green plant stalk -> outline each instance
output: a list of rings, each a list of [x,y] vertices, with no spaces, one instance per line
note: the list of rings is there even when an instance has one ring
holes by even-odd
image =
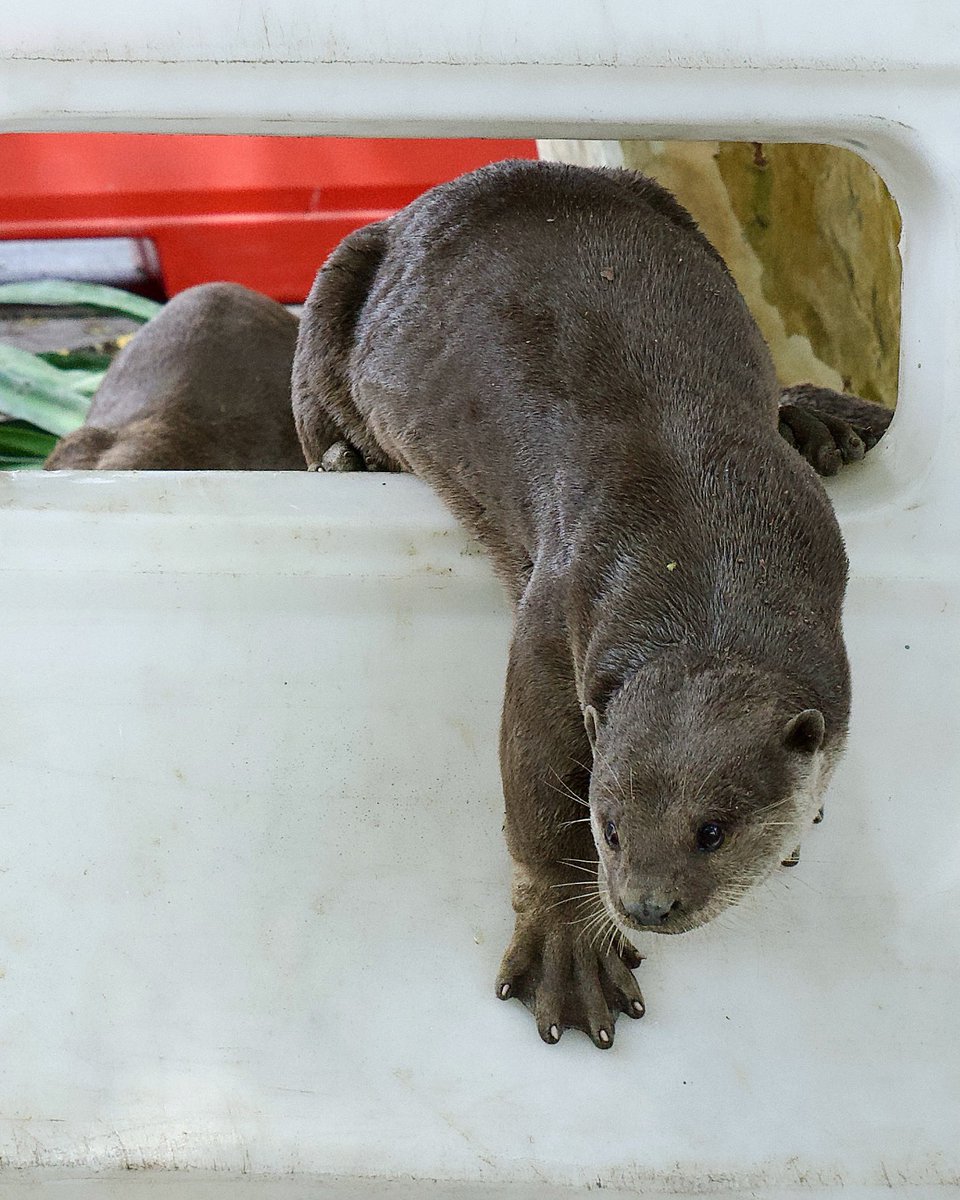
[[[156,315],[163,307],[160,303],[108,286],[56,280],[35,281],[0,285],[0,304],[38,305],[49,306],[83,305],[124,314],[144,322]]]
[[[31,457],[20,457],[8,456],[0,454],[0,471],[38,470],[42,470],[44,462],[44,458]]]
[[[77,385],[79,380],[64,380],[64,375],[73,376],[75,372],[62,372],[28,353],[6,345],[0,345],[0,412],[28,422],[48,432],[62,437],[82,425],[91,401]]]
[[[59,440],[56,436],[21,421],[0,422],[0,457],[36,457],[43,460],[51,453]]]

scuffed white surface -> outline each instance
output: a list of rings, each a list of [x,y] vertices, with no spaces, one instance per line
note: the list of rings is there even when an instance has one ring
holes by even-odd
[[[256,1179],[240,1174],[125,1172],[120,1175],[85,1176],[74,1172],[28,1171],[20,1174],[15,1183],[0,1184],[0,1194],[18,1200],[318,1200],[463,1200],[596,1200],[598,1187],[571,1188],[542,1185],[453,1184],[428,1180],[386,1181],[338,1177]],[[657,1200],[691,1200],[692,1195],[709,1195],[712,1200],[824,1200],[837,1192],[829,1188],[805,1186],[798,1189],[711,1190],[656,1192]],[[930,1188],[898,1187],[894,1194],[886,1184],[877,1188],[844,1188],[842,1200],[890,1200],[892,1194],[896,1200],[931,1200]],[[636,1200],[637,1191],[602,1188],[603,1200]],[[946,1194],[938,1189],[936,1197]]]
[[[355,1178],[309,1178],[255,1179],[241,1174],[177,1173],[143,1173],[85,1176],[75,1173],[23,1172],[14,1183],[0,1184],[0,1194],[18,1200],[318,1200],[477,1200],[596,1200],[598,1187],[571,1188],[542,1185],[455,1184],[425,1180],[397,1181],[359,1180]],[[712,1200],[823,1200],[836,1194],[835,1189],[806,1186],[798,1189],[711,1190],[656,1192],[657,1200],[691,1200],[692,1195],[709,1195]],[[847,1188],[842,1192],[843,1200],[901,1200],[931,1200],[930,1188],[898,1187],[894,1193],[886,1184],[877,1188]],[[602,1188],[603,1200],[636,1200],[637,1191]],[[938,1189],[936,1197],[947,1194]]]
[[[651,938],[641,977],[650,1010],[642,1023],[621,1021],[614,1051],[601,1054],[575,1032],[547,1049],[524,1009],[493,998],[494,973],[511,925],[495,743],[509,617],[486,565],[427,491],[412,478],[303,475],[6,477],[0,484],[0,607],[5,668],[0,676],[3,1109],[0,1150],[5,1162],[41,1166],[180,1166],[232,1171],[434,1178],[507,1184],[575,1184],[682,1191],[708,1176],[724,1185],[957,1183],[958,1052],[951,1012],[960,977],[960,814],[952,736],[957,702],[955,581],[876,578],[857,543],[848,625],[858,693],[852,744],[800,866],[712,928],[677,939]]]
[[[632,0],[595,0],[557,5],[556,0],[529,0],[521,7],[509,0],[490,0],[478,5],[451,4],[446,0],[366,0],[361,5],[347,0],[239,0],[234,4],[198,4],[189,0],[168,0],[162,7],[142,0],[102,0],[82,8],[55,0],[38,0],[5,14],[1,45],[15,58],[131,61],[352,62],[390,63],[614,65],[775,68],[803,66],[834,70],[957,65],[960,60],[960,16],[948,2],[875,0],[843,5],[824,0],[809,0],[804,6],[771,8],[761,0],[728,0],[722,5],[705,5],[696,0],[675,0],[669,5],[641,5]]]

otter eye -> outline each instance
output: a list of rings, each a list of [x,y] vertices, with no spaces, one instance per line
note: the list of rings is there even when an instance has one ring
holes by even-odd
[[[696,836],[697,846],[700,851],[708,853],[718,850],[723,844],[725,840],[725,832],[722,826],[717,822],[711,821],[700,826]]]
[[[620,845],[620,841],[616,825],[613,821],[608,821],[605,826],[604,833],[606,841],[611,848],[618,849]]]

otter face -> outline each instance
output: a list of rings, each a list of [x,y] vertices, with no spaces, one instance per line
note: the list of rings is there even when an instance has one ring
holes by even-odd
[[[598,886],[612,917],[626,930],[684,933],[712,919],[770,874],[790,855],[816,817],[829,774],[823,714],[815,708],[797,709],[777,696],[763,695],[737,679],[728,696],[716,675],[688,681],[652,719],[643,697],[626,688],[615,698],[601,723],[589,706],[583,715],[595,754],[590,786],[591,827],[599,855]]]

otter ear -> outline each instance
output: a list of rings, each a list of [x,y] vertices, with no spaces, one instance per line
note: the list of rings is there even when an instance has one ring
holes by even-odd
[[[805,754],[813,754],[821,747],[825,732],[825,725],[822,713],[815,709],[805,709],[788,722],[784,730],[784,744],[787,749]]]
[[[584,724],[592,751],[595,750],[598,733],[599,718],[596,710],[592,705],[588,705],[583,711]]]

